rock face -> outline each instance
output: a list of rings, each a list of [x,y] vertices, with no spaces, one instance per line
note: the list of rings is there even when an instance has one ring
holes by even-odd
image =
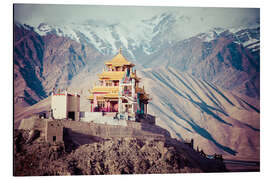
[[[72,156],[77,159],[77,168],[82,169],[82,174],[136,174],[167,173],[181,173],[204,172],[226,171],[222,168],[222,164],[213,162],[209,162],[208,167],[204,167],[200,157],[196,160],[192,158],[188,151],[178,147],[178,148],[170,144],[160,140],[143,140],[135,138],[123,138],[125,139],[120,139],[105,141],[101,143],[97,143],[80,146],[77,150],[72,153]]]
[[[92,143],[77,147],[72,144],[72,141],[66,139],[65,145],[61,144],[52,145],[45,143],[41,137],[37,138],[33,141],[27,144],[27,140],[29,137],[29,131],[21,130],[16,130],[14,136],[14,158],[15,162],[14,175],[19,176],[58,175],[79,175],[102,174],[133,174],[166,173],[182,173],[205,172],[222,172],[226,171],[225,167],[221,161],[212,160],[203,158],[197,152],[182,144],[161,140],[132,138],[108,139],[96,142],[96,140]],[[73,151],[68,151],[69,148]]]
[[[68,87],[71,82],[71,79],[76,75],[88,64],[90,67],[98,61],[101,54],[96,51],[95,48],[85,45],[64,37],[61,37],[51,34],[45,36],[41,36],[33,31],[31,27],[14,24],[14,79],[15,93],[14,91],[15,106],[20,103],[25,106],[34,104],[48,96],[54,89],[63,89]]]
[[[203,33],[185,40],[180,41],[165,49],[162,49],[158,52],[150,56],[148,61],[143,62],[144,66],[152,68],[162,66],[175,68],[180,72],[187,72],[202,80],[210,82],[225,89],[243,94],[252,97],[259,98],[260,67],[259,32],[259,28],[249,29],[239,31],[235,33],[228,31],[223,31],[217,35],[216,31],[205,33]],[[210,33],[211,39],[205,39]]]
[[[16,104],[27,105],[32,105],[36,103],[47,96],[47,95],[42,86],[43,57],[44,47],[44,43],[41,37],[31,29],[23,28],[17,27],[19,26],[14,26],[14,88],[14,99]]]

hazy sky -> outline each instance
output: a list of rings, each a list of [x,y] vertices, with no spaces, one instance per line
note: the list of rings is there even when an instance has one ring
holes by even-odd
[[[185,8],[177,7],[160,7],[124,6],[106,6],[84,5],[46,5],[24,4],[18,4],[14,6],[14,15],[15,21],[31,24],[29,25],[37,25],[41,22],[46,22],[56,24],[71,22],[80,22],[84,21],[88,19],[100,20],[113,23],[117,22],[121,22],[140,19],[147,19],[157,14],[162,12],[171,11],[176,12],[181,15],[185,15],[190,17],[194,20],[195,24],[197,19],[202,22],[207,26],[224,26],[233,25],[237,24],[242,23],[243,20],[248,21],[254,21],[259,18],[259,9],[235,8],[193,8],[183,7]]]

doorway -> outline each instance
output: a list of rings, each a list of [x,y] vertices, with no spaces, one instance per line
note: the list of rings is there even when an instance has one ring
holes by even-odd
[[[71,120],[75,120],[75,112],[68,112],[68,118],[73,119]]]

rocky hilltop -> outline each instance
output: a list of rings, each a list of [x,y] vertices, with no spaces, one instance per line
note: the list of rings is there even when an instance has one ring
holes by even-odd
[[[208,159],[203,157],[191,148],[172,139],[170,140],[135,138],[125,138],[103,139],[89,138],[93,141],[78,147],[67,135],[65,138],[65,144],[60,143],[52,145],[45,142],[42,136],[40,136],[39,131],[19,130],[15,130],[14,135],[14,175],[19,176],[23,176],[28,175],[32,176],[49,175],[79,175],[102,174],[140,174],[163,173],[184,173],[207,172],[222,172],[226,171],[224,164],[219,160]]]

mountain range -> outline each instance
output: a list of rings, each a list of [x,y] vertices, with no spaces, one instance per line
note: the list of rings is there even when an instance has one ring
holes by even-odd
[[[212,28],[198,34],[188,34],[180,28],[193,22],[188,16],[176,16],[170,13],[162,13],[149,19],[145,19],[132,22],[113,24],[91,20],[80,23],[74,23],[57,25],[42,22],[37,26],[29,25],[17,22],[14,23],[14,102],[15,124],[31,112],[49,105],[47,98],[54,89],[66,89],[80,91],[83,97],[87,97],[88,91],[97,79],[96,74],[102,70],[104,62],[115,56],[120,46],[125,57],[136,64],[137,72],[141,75],[143,84],[153,99],[149,106],[149,110],[157,117],[157,123],[169,130],[174,137],[182,139],[195,138],[195,144],[209,153],[219,152],[229,156],[246,157],[253,159],[259,159],[259,140],[260,124],[259,120],[260,110],[259,104],[260,92],[260,27],[258,23],[229,28],[219,27]],[[87,100],[82,100],[81,105],[84,110],[89,109]]]

